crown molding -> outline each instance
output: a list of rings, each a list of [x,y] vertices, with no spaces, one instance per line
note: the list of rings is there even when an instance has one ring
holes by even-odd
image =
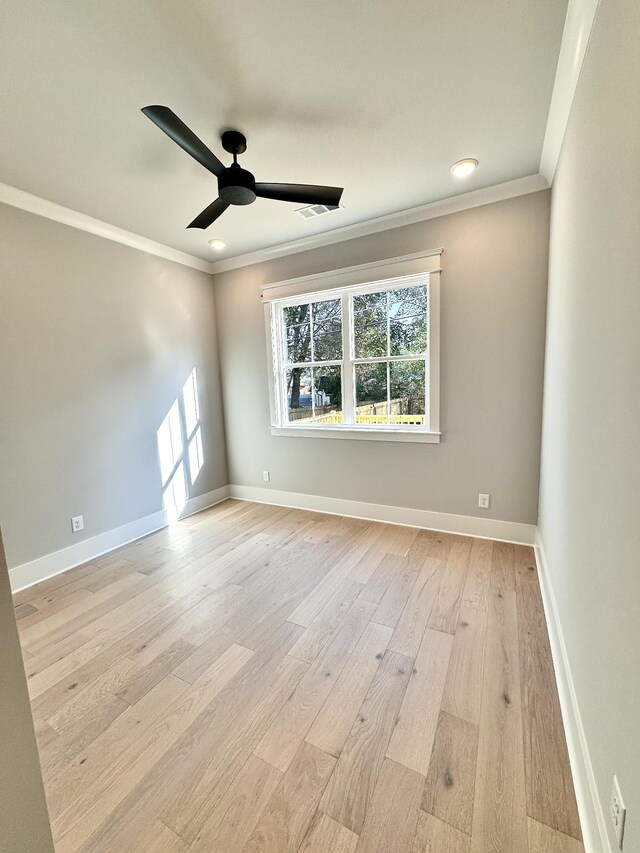
[[[212,272],[212,264],[196,257],[82,213],[39,197],[6,184],[0,183],[0,202],[101,237],[162,258],[208,273]]]
[[[542,174],[535,174],[383,216],[236,256],[216,262],[208,262],[147,238],[0,182],[0,202],[151,254],[208,273],[218,273],[308,250],[408,225],[546,189],[550,186]]]
[[[540,171],[551,186],[553,181],[584,59],[592,31],[599,0],[569,0],[562,39],[541,157]]]
[[[312,249],[412,224],[550,188],[547,180],[539,173],[419,206],[339,228],[218,261],[211,264],[212,273],[219,273]]]

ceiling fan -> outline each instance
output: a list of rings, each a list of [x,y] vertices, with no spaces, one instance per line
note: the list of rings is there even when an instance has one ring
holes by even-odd
[[[237,130],[227,130],[221,134],[222,147],[233,156],[233,164],[227,168],[182,121],[172,110],[165,106],[151,105],[141,111],[175,142],[209,171],[217,177],[219,197],[196,217],[186,228],[206,229],[231,205],[250,205],[257,197],[303,204],[321,204],[331,207],[339,204],[343,189],[336,187],[296,184],[256,182],[252,173],[240,167],[236,157],[246,151],[246,137]]]

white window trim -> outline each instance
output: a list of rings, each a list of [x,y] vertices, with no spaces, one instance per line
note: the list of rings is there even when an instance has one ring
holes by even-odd
[[[351,439],[435,443],[440,442],[439,417],[439,348],[440,281],[442,249],[316,274],[264,286],[262,291],[265,313],[265,327],[270,368],[268,372],[271,425],[271,434],[276,436]],[[351,294],[355,289],[359,292],[373,292],[398,286],[392,279],[428,274],[428,350],[425,392],[429,402],[425,407],[429,420],[427,428],[382,425],[378,427],[366,427],[350,424],[325,426],[290,424],[275,402],[283,399],[281,387],[282,377],[278,367],[285,364],[281,329],[281,308],[299,303],[300,297],[312,301],[336,297],[336,290],[341,289],[343,315],[343,356],[351,350]],[[350,405],[353,395],[353,378],[350,370],[343,370],[343,405]],[[381,357],[383,362],[395,357]]]

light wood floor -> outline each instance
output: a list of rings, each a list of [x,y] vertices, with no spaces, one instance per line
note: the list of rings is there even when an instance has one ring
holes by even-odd
[[[240,853],[582,853],[583,849],[532,549],[526,547],[229,500],[200,515],[16,595],[16,607],[57,853],[173,852]]]

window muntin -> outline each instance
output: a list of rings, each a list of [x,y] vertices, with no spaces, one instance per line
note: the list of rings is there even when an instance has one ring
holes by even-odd
[[[345,287],[320,294],[272,301],[271,317],[276,405],[279,426],[348,428],[361,430],[429,431],[430,356],[429,351],[429,274],[424,274],[363,286]]]

